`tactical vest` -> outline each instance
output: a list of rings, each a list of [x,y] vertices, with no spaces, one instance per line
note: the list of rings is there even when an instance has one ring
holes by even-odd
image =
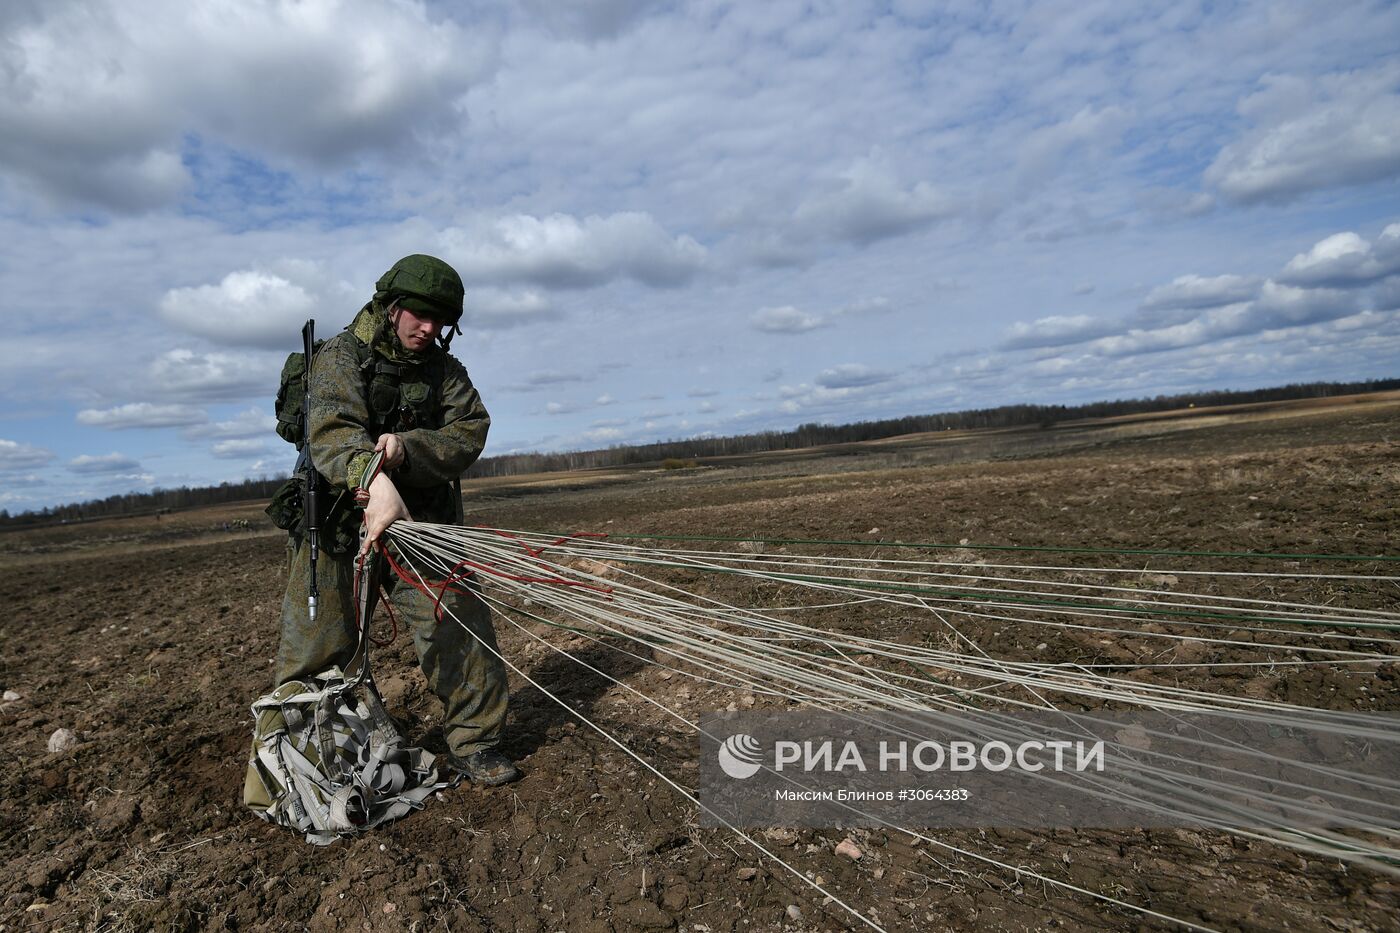
[[[434,354],[418,366],[398,364],[383,357],[350,332],[364,384],[370,417],[369,432],[372,437],[420,428],[440,429],[442,386],[445,376],[444,354]],[[347,490],[327,485],[318,499],[322,547],[334,554],[350,553],[358,547],[357,536],[362,513]],[[278,434],[302,452],[305,445],[302,414],[307,377],[303,353],[292,353],[285,361],[275,403]],[[299,539],[305,535],[304,477],[295,474],[276,491],[266,512],[275,525]],[[452,503],[450,486],[400,490],[408,508],[416,515],[426,509],[436,513]],[[304,458],[298,460],[297,473],[305,469]],[[318,353],[324,341],[317,341],[313,351]]]
[[[371,414],[370,432],[375,435],[412,429],[417,427],[438,428],[442,382],[445,374],[443,359],[439,353],[418,366],[396,364],[375,353],[372,348],[352,335]],[[304,443],[302,413],[306,387],[305,359],[303,353],[292,353],[284,363],[275,402],[278,435],[301,451]],[[313,350],[318,353],[325,341],[317,341]],[[407,374],[414,381],[404,381]]]
[[[396,364],[376,354],[357,340],[357,347],[361,356],[361,371],[366,376],[367,394],[372,419],[371,432],[376,435],[420,428],[440,428],[441,392],[445,371],[442,354],[436,354],[418,367]],[[406,376],[415,381],[405,381]]]

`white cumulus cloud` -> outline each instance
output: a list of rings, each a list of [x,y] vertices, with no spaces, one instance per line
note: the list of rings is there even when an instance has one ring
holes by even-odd
[[[823,326],[824,320],[821,316],[803,312],[792,306],[763,307],[751,315],[750,322],[755,329],[769,333],[795,334],[808,332]]]
[[[130,476],[140,469],[140,463],[132,458],[116,452],[105,455],[81,455],[71,460],[68,464],[69,471],[79,474],[126,474]]]
[[[1260,329],[1303,325],[1345,317],[1357,311],[1358,297],[1353,293],[1334,289],[1314,288],[1303,288],[1266,281],[1251,309],[1252,323]]]
[[[0,438],[0,471],[25,470],[41,466],[53,460],[56,456],[52,451],[29,444]]]
[[[1016,322],[1009,329],[1001,344],[1004,349],[1026,349],[1044,347],[1053,347],[1079,343],[1099,337],[1111,332],[1118,325],[1087,315],[1052,315],[1029,322]]]
[[[224,459],[237,459],[249,457],[257,457],[267,452],[263,440],[251,439],[229,439],[213,444],[210,449],[213,456]]]
[[[822,371],[816,378],[817,384],[823,388],[832,389],[843,389],[869,386],[888,381],[893,378],[893,374],[861,364],[848,364],[839,365]]]
[[[1227,197],[1242,203],[1288,200],[1308,191],[1373,182],[1400,174],[1400,70],[1390,67],[1378,70],[1347,72],[1315,78],[1273,75],[1263,78],[1263,88],[1243,101],[1238,109],[1256,124],[1235,141],[1224,147],[1206,172],[1205,180]]]
[[[202,353],[178,347],[160,355],[148,366],[145,385],[148,389],[161,395],[191,401],[232,401],[254,395],[272,398],[276,391],[281,361],[264,356],[220,352]]]
[[[882,296],[858,299],[835,308],[824,314],[803,311],[791,305],[761,308],[750,316],[749,323],[754,328],[767,333],[799,334],[825,327],[845,317],[856,317],[886,313],[892,310],[891,302]]]
[[[285,259],[267,267],[232,271],[216,284],[169,289],[160,301],[160,312],[165,319],[181,329],[206,338],[218,344],[272,349],[297,347],[299,329],[307,319],[331,312],[341,316],[353,301],[347,285],[332,280],[318,263]]]
[[[690,236],[669,234],[649,213],[623,212],[605,216],[589,215],[581,219],[563,212],[540,217],[524,214],[511,215],[471,228],[450,228],[441,235],[447,257],[467,282],[526,282],[553,289],[589,289],[624,277],[655,287],[675,287],[685,284],[707,263],[707,250]]]
[[[16,18],[0,46],[0,168],[33,184],[55,199],[129,210],[158,206],[177,196],[190,181],[180,151],[190,137],[213,139],[233,149],[319,165],[344,165],[361,154],[404,150],[457,122],[459,97],[494,66],[494,40],[486,29],[469,30],[432,16],[422,2],[363,0],[209,0],[192,4],[184,0],[96,1],[34,5],[34,15]]]
[[[1018,171],[1023,184],[1038,185],[1057,172],[1070,156],[1086,146],[1113,141],[1127,124],[1128,115],[1122,107],[1110,106],[1096,109],[1091,106],[1085,106],[1069,118],[1040,128],[1032,132],[1021,142],[1018,154]]]
[[[276,418],[267,412],[271,409],[271,403],[261,408],[256,407],[247,409],[227,420],[207,423],[192,427],[181,433],[188,439],[235,439],[255,437],[270,437],[275,434]]]
[[[1356,312],[1357,299],[1354,293],[1332,290],[1299,288],[1266,281],[1261,288],[1257,299],[1204,310],[1193,318],[1164,327],[1133,329],[1091,342],[1087,348],[1105,356],[1126,356],[1199,346],[1236,337],[1261,334],[1269,331],[1293,328],[1342,318]]]
[[[951,199],[923,180],[910,185],[903,184],[879,152],[856,160],[833,181],[818,185],[795,210],[792,220],[795,235],[800,239],[835,239],[864,244],[905,234],[931,224],[954,213],[955,208]]]
[[[77,413],[76,420],[82,425],[115,430],[145,428],[184,427],[201,424],[207,421],[206,413],[198,407],[180,404],[159,404],[141,402],[127,404],[105,409],[84,409]]]
[[[1385,228],[1374,245],[1353,232],[1338,233],[1321,240],[1306,253],[1296,255],[1284,268],[1279,280],[1289,284],[1344,287],[1367,283],[1400,272],[1400,224],[1391,224]]]
[[[1170,283],[1153,289],[1140,304],[1144,310],[1192,309],[1217,307],[1249,300],[1259,292],[1260,280],[1254,277],[1228,274],[1211,277],[1188,275],[1178,277]]]
[[[503,329],[556,319],[560,316],[547,297],[536,290],[510,291],[487,287],[472,288],[466,296],[463,326],[488,329]]]

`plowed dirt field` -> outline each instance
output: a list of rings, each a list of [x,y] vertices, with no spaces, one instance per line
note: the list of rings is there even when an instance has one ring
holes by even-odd
[[[522,763],[524,781],[498,789],[457,788],[383,831],[321,849],[257,819],[240,805],[253,698],[269,689],[283,583],[284,539],[253,504],[0,534],[0,687],[20,697],[0,704],[0,818],[5,870],[0,876],[0,929],[214,929],[596,931],[646,930],[725,931],[846,929],[849,919],[729,832],[700,827],[694,807],[536,689],[514,679],[508,751]],[[1400,400],[1387,396],[1334,404],[1283,406],[1235,414],[898,441],[667,471],[624,471],[559,485],[542,478],[467,484],[468,523],[542,531],[937,542],[1195,550],[1394,554],[1400,503]],[[1392,930],[1400,928],[1397,878],[1222,833],[1185,831],[942,832],[940,839],[1141,907],[1221,930]],[[1171,929],[1171,925],[885,832],[777,829],[762,837],[781,856],[889,930]],[[695,775],[696,737],[621,689],[497,622],[503,652],[537,681],[683,784]],[[1332,708],[1400,711],[1400,672],[1392,663],[1355,670],[1192,669],[1213,688]],[[576,654],[640,691],[691,713],[754,701],[594,645]],[[442,751],[437,702],[425,692],[407,636],[376,652],[380,688],[417,743]],[[1042,634],[969,627],[968,634],[1008,658],[1035,651]],[[1335,596],[1353,605],[1393,609],[1400,591],[1387,582]],[[1051,651],[1113,656],[1114,646],[1064,639]],[[77,733],[77,747],[50,755],[45,743],[59,727]],[[855,861],[835,851],[849,835],[863,854]],[[883,616],[871,626],[909,624]]]

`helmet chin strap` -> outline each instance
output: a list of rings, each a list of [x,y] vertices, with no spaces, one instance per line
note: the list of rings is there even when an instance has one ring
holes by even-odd
[[[455,335],[461,332],[458,323],[454,322],[450,326],[444,327],[438,338],[444,351],[448,350],[451,342]]]

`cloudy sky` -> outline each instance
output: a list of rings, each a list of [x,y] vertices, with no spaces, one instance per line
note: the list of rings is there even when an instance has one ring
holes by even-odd
[[[376,0],[8,0],[0,8],[0,270],[7,333],[0,345],[0,507],[14,511],[156,486],[205,484],[286,470],[292,450],[272,433],[271,400],[280,363],[311,315],[325,336],[346,325],[385,268],[407,252],[431,252],[453,263],[468,284],[466,331],[454,344],[495,418],[487,454],[576,448],[1024,402],[1056,403],[1301,381],[1400,376],[1400,9],[1394,3],[1157,3],[683,2],[522,0],[515,5]]]

